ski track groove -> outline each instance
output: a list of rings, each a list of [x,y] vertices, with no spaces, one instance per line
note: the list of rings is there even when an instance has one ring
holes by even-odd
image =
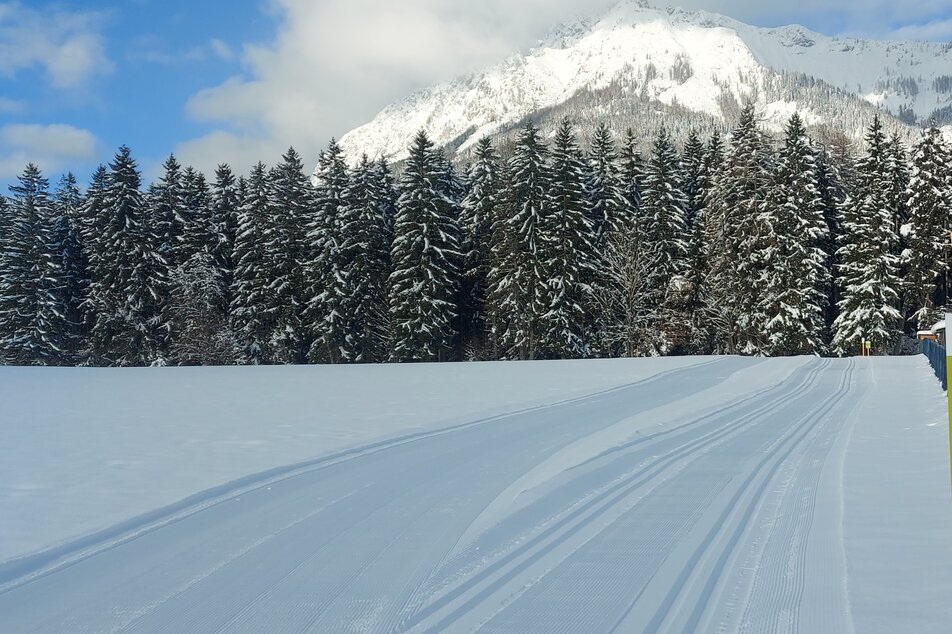
[[[620,567],[612,574],[611,564],[597,558],[588,565],[602,565],[607,578],[613,580],[612,587],[621,589],[615,592],[615,596],[623,596],[628,588],[642,586],[632,605],[639,599],[655,574],[649,571],[660,566],[659,553],[666,553],[695,522],[728,482],[729,478],[715,486],[711,486],[705,495],[697,489],[678,492],[679,510],[682,514],[677,520],[668,519],[664,526],[653,526],[653,533],[647,535],[644,529],[638,531],[638,518],[619,518],[612,527],[592,540],[593,545],[573,556],[562,568],[581,566],[590,555],[586,550],[597,555],[608,543],[612,554],[611,563],[620,557],[627,565]],[[579,605],[576,610],[560,615],[560,623],[568,624],[570,629],[576,631],[606,631],[610,623],[605,621],[608,613],[614,609],[612,604],[602,606],[599,614],[604,616],[603,623],[581,622],[584,618],[592,619],[592,614],[585,614],[583,597],[573,597],[580,589],[569,586],[572,596],[558,593],[557,582],[558,571],[547,580],[549,586],[535,597],[536,603],[555,592],[558,600],[526,608],[518,603],[514,609],[525,613],[523,620],[513,622],[514,616],[498,627],[499,631],[512,632],[525,628],[530,617],[526,615],[543,614],[574,598]],[[648,506],[664,502],[651,499],[655,492],[650,492],[639,503]],[[599,592],[590,587],[583,590],[587,597],[600,596],[605,593],[604,586]],[[689,512],[684,509],[691,494],[696,496]],[[648,518],[662,517],[663,513],[659,515],[647,513]],[[658,541],[656,534],[664,535],[664,539]],[[624,555],[614,556],[617,551],[623,551]],[[735,435],[729,440],[737,440],[741,436]],[[704,455],[696,462],[702,462],[708,454]],[[793,398],[784,398],[785,403],[791,402]],[[600,608],[596,607],[591,610],[598,612]],[[778,407],[784,404],[774,401]],[[750,426],[751,431],[758,427]],[[672,478],[672,484],[678,481]]]
[[[645,631],[650,632],[660,631],[675,604],[694,576],[700,574],[698,565],[741,505],[746,505],[735,527],[715,564],[714,569],[702,580],[706,585],[692,608],[684,631],[699,631],[701,620],[729,558],[737,547],[767,489],[786,460],[817,428],[826,422],[823,416],[833,410],[848,394],[849,381],[847,375],[851,375],[855,364],[851,361],[848,371],[841,380],[837,390],[801,419],[793,428],[793,432],[782,437],[771,452],[752,470],[698,549],[691,556],[679,577],[649,623]],[[750,496],[750,491],[758,479],[763,480]],[[760,473],[766,469],[768,474],[760,479]],[[773,461],[773,467],[767,467]]]
[[[706,453],[712,442],[731,435],[746,427],[758,424],[763,416],[808,392],[827,364],[822,363],[808,371],[806,376],[792,389],[782,384],[766,392],[780,391],[779,395],[767,401],[758,409],[705,435],[693,438],[681,446],[658,458],[649,468],[616,485],[610,487],[575,511],[563,517],[552,526],[486,566],[479,568],[470,576],[415,614],[402,622],[396,631],[405,631],[417,627],[476,588],[484,581],[494,576],[499,577],[434,625],[424,628],[428,632],[438,632],[444,630],[477,607],[489,595],[498,590],[519,573],[591,523],[634,490],[648,484],[672,466],[696,455]],[[537,545],[539,550],[531,552]],[[585,516],[595,506],[594,511]],[[566,531],[558,533],[567,526]]]

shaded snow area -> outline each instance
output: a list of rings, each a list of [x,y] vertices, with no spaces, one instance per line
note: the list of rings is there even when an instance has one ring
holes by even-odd
[[[0,561],[0,631],[588,632],[947,632],[952,618],[952,506],[945,397],[923,357],[843,360],[709,358],[387,367],[116,370],[0,369]]]
[[[617,361],[550,363],[383,366],[123,369],[0,368],[0,427],[4,441],[0,446],[0,561],[55,545],[177,501],[192,494],[255,473],[296,463],[380,439],[446,426],[604,390],[643,379],[655,373],[706,361],[701,358],[662,359],[648,364]]]

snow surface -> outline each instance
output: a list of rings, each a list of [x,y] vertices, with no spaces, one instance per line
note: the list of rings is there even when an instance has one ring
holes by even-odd
[[[923,357],[845,360],[708,358],[479,365],[128,371],[4,369],[0,375],[6,445],[0,450],[1,544],[17,534],[19,553],[28,549],[30,528],[42,533],[34,547],[83,531],[62,528],[95,504],[112,522],[141,510],[242,474],[351,446],[349,453],[273,471],[195,495],[190,501],[45,553],[0,564],[0,631],[202,631],[775,632],[947,632],[952,612],[952,511],[945,398]],[[35,497],[74,501],[66,511],[41,507]],[[120,471],[97,471],[97,464],[134,456]],[[45,487],[31,494],[30,481]]]
[[[0,431],[5,442],[0,444],[0,561],[44,549],[107,527],[247,475],[311,459],[382,438],[421,431],[586,394],[637,381],[653,373],[705,362],[700,357],[658,360],[656,365],[613,360],[579,363],[510,363],[394,366],[113,369],[0,368]]]
[[[797,25],[771,29],[751,26],[715,13],[653,8],[627,0],[598,18],[564,25],[527,54],[518,54],[484,71],[423,90],[385,108],[373,121],[346,134],[339,142],[351,161],[358,161],[362,153],[394,159],[404,159],[413,136],[423,128],[439,146],[461,139],[463,151],[480,139],[541,110],[562,104],[583,89],[596,90],[615,84],[629,87],[667,105],[676,104],[724,119],[721,98],[726,95],[740,103],[755,97],[767,127],[779,131],[796,110],[809,125],[823,120],[808,104],[785,101],[766,102],[764,87],[782,72],[803,73],[897,114],[900,107],[910,108],[921,120],[952,102],[952,92],[940,92],[935,80],[952,75],[952,47],[940,43],[879,41],[826,36]],[[690,66],[690,76],[677,72]]]

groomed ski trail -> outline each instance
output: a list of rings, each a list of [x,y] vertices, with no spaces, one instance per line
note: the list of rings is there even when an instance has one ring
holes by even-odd
[[[845,575],[841,490],[827,491],[839,481],[855,411],[870,387],[868,360],[789,359],[777,361],[725,358],[659,374],[626,387],[387,442],[240,482],[239,486],[119,531],[16,569],[0,592],[0,632],[256,632],[759,632],[848,631],[853,623],[846,583],[830,584],[824,574]]]

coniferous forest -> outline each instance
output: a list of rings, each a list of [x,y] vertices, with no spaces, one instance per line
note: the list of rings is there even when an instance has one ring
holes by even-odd
[[[811,140],[800,117],[792,116],[781,139],[766,135],[749,105],[728,137],[691,135],[681,149],[663,129],[645,149],[633,131],[618,135],[602,125],[584,140],[566,118],[553,137],[544,139],[531,123],[523,129],[509,156],[500,156],[489,140],[480,141],[468,166],[455,165],[420,131],[397,175],[385,161],[362,158],[353,167],[334,141],[323,153],[312,179],[293,148],[271,169],[260,162],[243,177],[221,164],[211,179],[169,157],[157,182],[145,187],[137,163],[126,146],[94,173],[85,192],[70,173],[52,186],[36,166],[28,165],[0,203],[0,364],[117,366],[340,363],[542,359],[699,354],[790,355],[853,355],[868,337],[876,354],[908,353],[914,332],[932,325],[948,305],[952,206],[952,151],[933,126],[911,148],[886,135],[878,118],[870,122],[863,148],[823,147]]]

